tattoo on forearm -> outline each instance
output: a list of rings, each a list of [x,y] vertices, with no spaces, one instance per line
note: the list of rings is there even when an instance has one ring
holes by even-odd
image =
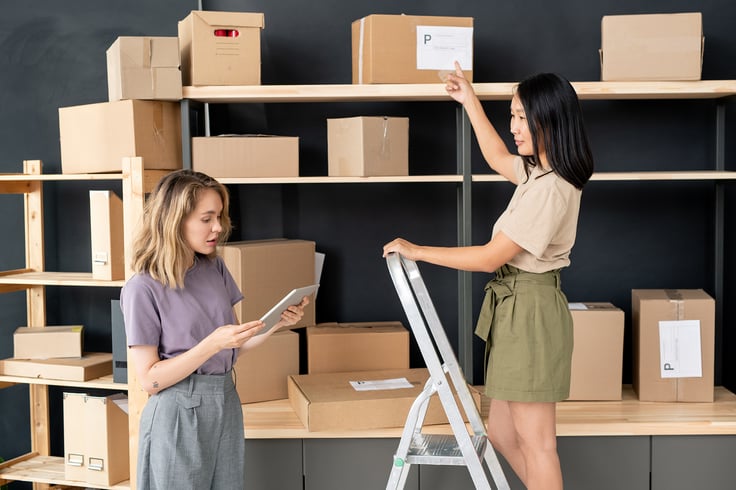
[[[152,383],[154,389],[157,389],[159,387],[159,383],[156,381],[154,381],[153,384]]]

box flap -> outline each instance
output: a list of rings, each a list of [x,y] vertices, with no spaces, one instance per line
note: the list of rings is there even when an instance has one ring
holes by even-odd
[[[244,27],[265,28],[265,17],[263,13],[228,12],[214,11],[192,11],[190,15],[197,17],[203,22],[213,27]]]

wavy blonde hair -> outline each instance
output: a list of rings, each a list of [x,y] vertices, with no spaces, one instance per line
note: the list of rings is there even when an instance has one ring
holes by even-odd
[[[203,173],[185,169],[166,174],[158,183],[146,202],[141,221],[133,242],[134,251],[132,259],[132,270],[137,273],[146,272],[153,278],[168,287],[177,288],[183,287],[184,277],[194,258],[195,253],[185,241],[183,231],[183,222],[195,209],[202,192],[209,189],[215,190],[219,194],[223,204],[220,220],[222,231],[217,239],[220,244],[226,241],[232,229],[229,213],[229,194],[227,188],[216,180]],[[215,251],[210,257],[216,256]]]

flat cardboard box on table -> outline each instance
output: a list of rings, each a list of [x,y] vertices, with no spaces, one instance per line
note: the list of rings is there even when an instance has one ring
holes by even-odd
[[[123,157],[142,157],[145,169],[157,169],[172,170],[182,168],[182,158],[180,104],[176,102],[133,100],[114,101],[59,108],[59,119],[62,174],[121,172]]]
[[[216,178],[299,177],[299,138],[287,136],[259,135],[224,135],[211,137],[192,137],[192,165],[194,170],[202,172]]]
[[[259,85],[261,81],[261,31],[264,27],[264,13],[205,11],[192,11],[187,17],[178,23],[178,34],[181,53],[182,74],[183,86],[227,85]]]
[[[345,118],[331,118],[327,120],[328,142],[328,176],[408,176],[409,146],[409,119],[405,117],[358,116]]]
[[[108,91],[108,101],[114,101],[126,99],[165,100],[179,101],[182,97],[182,84],[180,66],[180,54],[178,37],[167,37],[121,36],[106,50]]]
[[[229,242],[219,248],[219,253],[223,258],[227,267],[244,296],[244,300],[236,304],[234,308],[239,321],[244,322],[259,319],[293,289],[315,283],[315,242],[295,239],[268,239],[233,242]],[[315,325],[315,302],[313,296],[304,310],[304,316],[293,328]]]
[[[236,384],[236,388],[242,403],[250,403],[273,400],[284,399],[288,398],[287,381],[289,375],[299,374],[299,335],[295,332],[287,330],[274,333],[261,345],[240,356],[234,366]]]
[[[63,398],[65,478],[74,481],[80,481],[95,485],[110,486],[129,479],[129,444],[127,402],[127,396],[120,394],[105,396],[92,396],[82,393],[64,393]]]
[[[304,426],[310,431],[345,430],[359,430],[404,427],[410,407],[422,390],[430,375],[426,368],[410,369],[313,374],[289,376],[288,393],[290,403]],[[397,379],[404,378],[411,384],[412,388],[371,391],[357,391],[351,386],[350,381],[368,381]],[[429,403],[423,425],[449,424],[438,395],[434,395]],[[476,406],[480,408],[481,394],[473,388],[468,387]]]
[[[90,201],[91,249],[92,275],[94,279],[105,280],[125,280],[123,213],[123,200],[112,191],[106,190],[89,190]]]
[[[69,326],[25,327],[20,327],[16,329],[13,336],[14,348],[13,357],[19,359],[79,358],[83,355],[83,325],[71,325]]]
[[[98,378],[112,374],[112,353],[85,353],[81,358],[73,358],[34,360],[10,358],[0,361],[0,374],[25,377],[74,381],[85,381]]]
[[[358,323],[324,323],[306,328],[307,358],[307,370],[308,374],[343,372],[368,371],[394,369],[408,369],[410,362],[409,349],[410,337],[409,332],[401,322],[362,322]]]
[[[624,332],[624,312],[613,304],[603,302],[571,303],[570,310],[573,319],[574,339],[569,400],[622,400],[622,379]]]
[[[384,15],[374,14],[354,21],[351,28],[352,42],[352,83],[357,84],[390,83],[441,83],[442,70],[454,70],[454,60],[459,61],[464,74],[470,82],[473,78],[473,17],[414,16],[410,15]]]
[[[601,80],[606,81],[687,80],[700,80],[701,76],[704,44],[702,21],[702,13],[691,13],[627,15],[603,16],[601,26],[601,47],[599,51],[601,68]]]
[[[632,294],[633,355],[633,388],[641,401],[677,402],[712,402],[714,398],[715,305],[714,299],[701,289],[633,289]],[[663,321],[685,322],[692,321],[698,322],[700,337],[700,357],[702,365],[702,376],[673,378],[661,376],[663,371],[660,341],[660,324]]]

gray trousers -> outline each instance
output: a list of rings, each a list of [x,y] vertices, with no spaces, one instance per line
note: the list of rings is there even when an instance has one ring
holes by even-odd
[[[244,485],[244,428],[241,404],[230,373],[223,375],[193,375],[151,397],[145,406],[140,421],[137,484],[138,490],[206,490],[227,490],[242,489]]]

